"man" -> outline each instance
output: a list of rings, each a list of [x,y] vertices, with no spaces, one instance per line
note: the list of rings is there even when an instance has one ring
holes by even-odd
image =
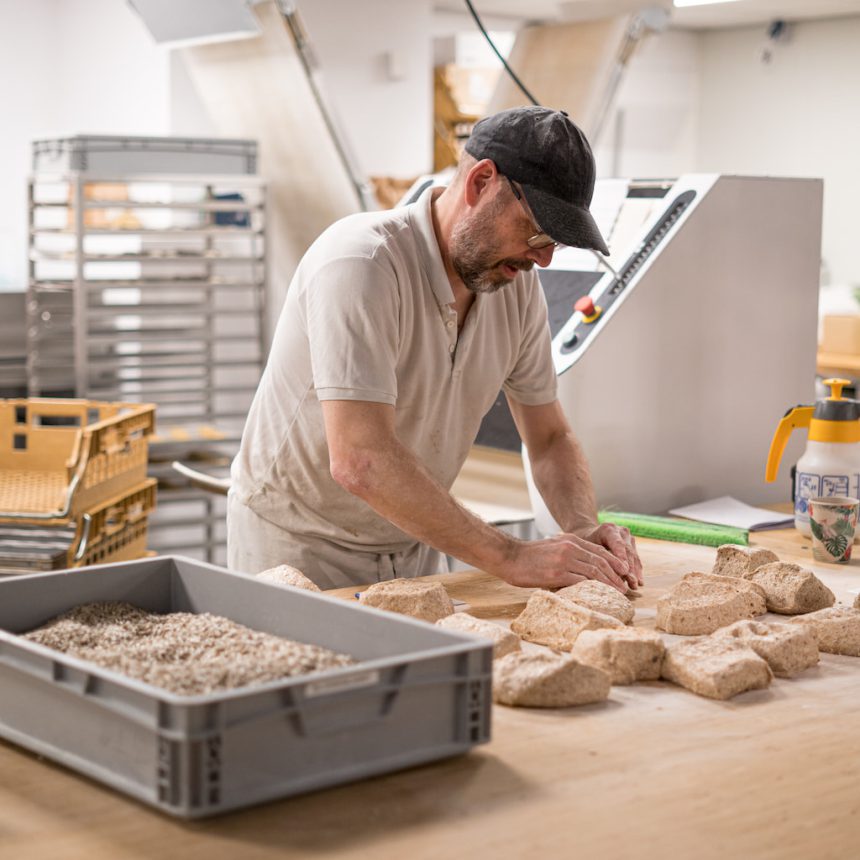
[[[253,573],[284,562],[297,567],[324,589],[439,572],[440,551],[519,586],[565,586],[591,577],[624,590],[642,583],[642,567],[628,531],[597,522],[594,495],[586,461],[558,403],[545,300],[533,265],[547,266],[557,242],[609,252],[589,212],[595,177],[594,159],[585,137],[564,113],[533,107],[505,111],[478,122],[450,187],[427,189],[412,206],[346,217],[328,228],[306,253],[295,274],[274,337],[270,358],[250,411],[239,454],[234,462],[228,512],[229,567]],[[518,541],[460,507],[448,491],[501,387],[530,456],[535,483],[564,533],[544,540]]]

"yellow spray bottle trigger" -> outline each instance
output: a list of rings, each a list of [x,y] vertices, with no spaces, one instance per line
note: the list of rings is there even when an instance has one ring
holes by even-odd
[[[798,406],[789,410],[781,420],[777,428],[771,443],[766,469],[766,482],[772,482],[776,479],[780,462],[792,431],[796,428],[809,428],[815,407],[811,406]]]
[[[830,386],[831,390],[831,395],[827,398],[830,400],[842,400],[842,389],[846,386],[850,386],[852,381],[841,378],[829,378],[824,380],[823,379],[823,384]]]

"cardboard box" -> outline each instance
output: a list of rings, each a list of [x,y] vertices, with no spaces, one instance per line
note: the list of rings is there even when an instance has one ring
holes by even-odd
[[[823,318],[821,343],[820,348],[822,352],[842,354],[860,355],[860,314],[851,314],[849,315],[827,315]]]

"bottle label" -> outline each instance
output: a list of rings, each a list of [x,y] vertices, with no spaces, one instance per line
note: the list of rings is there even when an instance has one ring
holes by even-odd
[[[808,500],[815,497],[840,496],[858,497],[860,490],[860,473],[822,475],[797,471],[795,482],[795,517],[801,521],[809,522]]]

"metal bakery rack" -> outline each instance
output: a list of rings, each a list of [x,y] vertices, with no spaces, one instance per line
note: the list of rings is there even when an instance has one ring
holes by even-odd
[[[183,481],[169,465],[174,460],[201,463],[209,474],[226,475],[265,359],[263,325],[266,276],[266,185],[256,175],[257,143],[246,140],[80,136],[33,142],[33,174],[29,182],[29,282],[27,298],[27,370],[29,394],[154,403],[157,408],[157,429],[150,440],[150,475],[159,480],[159,508],[150,525],[150,546],[161,553],[178,552],[212,562],[224,561],[224,500]]]

